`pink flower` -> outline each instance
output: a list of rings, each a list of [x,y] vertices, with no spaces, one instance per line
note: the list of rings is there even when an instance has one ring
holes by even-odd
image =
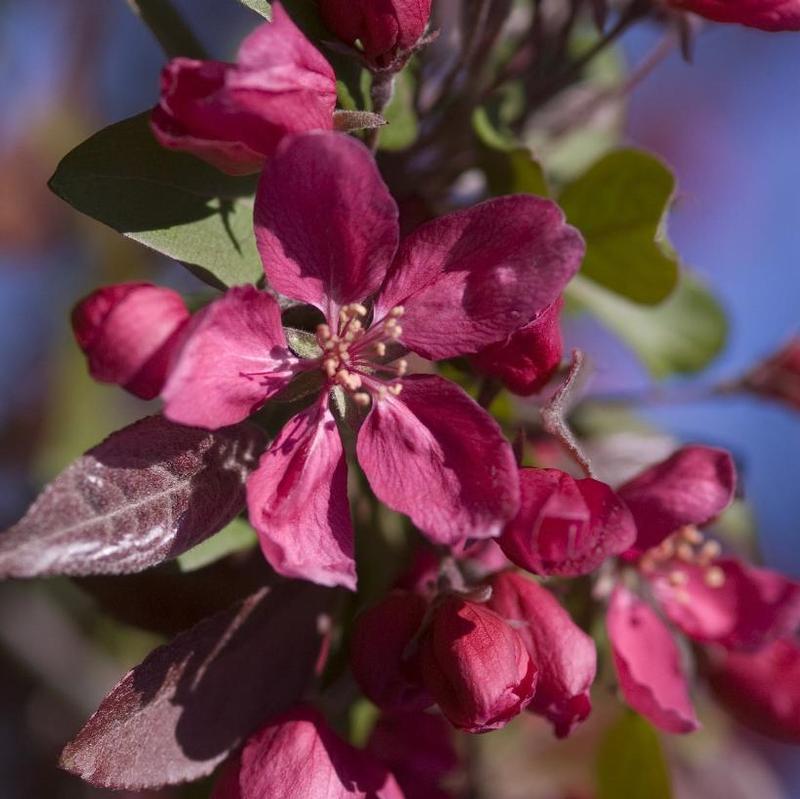
[[[593,639],[579,628],[554,596],[538,583],[515,572],[507,571],[496,575],[490,582],[492,594],[487,606],[512,625],[522,639],[529,653],[539,669],[536,693],[528,709],[547,718],[553,725],[557,738],[567,737],[576,725],[587,718],[591,710],[590,688],[596,675],[596,649]]]
[[[142,399],[152,399],[160,393],[164,383],[170,358],[178,343],[179,337],[190,315],[181,296],[170,289],[157,287],[147,283],[128,283],[109,286],[95,291],[75,306],[72,315],[72,326],[78,344],[87,357],[90,372],[93,378],[101,382],[118,384]]]
[[[560,298],[539,314],[535,319],[514,332],[503,341],[490,345],[471,359],[472,364],[479,372],[498,378],[511,392],[524,396],[536,393],[546,385],[560,365],[563,351],[563,340],[558,319],[564,301]]]
[[[636,537],[636,529],[631,514],[608,485],[593,479],[576,479],[556,469],[522,468],[520,472],[521,506],[517,516],[506,525],[498,542],[506,555],[514,564],[533,572],[545,575],[575,576],[592,572],[609,556],[622,553],[632,545]]]
[[[795,336],[782,348],[776,353],[759,364],[745,376],[744,387],[748,390],[760,395],[778,400],[796,410],[800,410],[800,336]]]
[[[794,744],[800,744],[800,644],[795,637],[787,637],[773,642],[767,646],[752,653],[715,651],[710,653],[709,681],[716,697],[740,722],[768,736]]]
[[[350,648],[350,663],[353,674],[366,697],[383,709],[422,710],[433,704],[433,700],[421,686],[410,655],[412,641],[420,629],[429,604],[419,595],[405,591],[394,591],[377,604],[361,613],[356,621]]]
[[[343,41],[352,46],[360,43],[366,60],[374,69],[401,68],[426,29],[431,11],[432,0],[320,0],[320,11],[326,25]]]
[[[162,146],[191,153],[229,174],[240,175],[258,171],[287,135],[315,129],[332,129],[336,94],[334,72],[326,60],[303,35],[279,3],[273,3],[273,21],[260,26],[242,42],[236,64],[180,58],[171,59],[162,72],[160,101],[152,112],[151,125],[154,135]]]
[[[689,11],[718,22],[735,23],[768,31],[800,30],[800,0],[667,0],[674,7]]]
[[[393,359],[410,349],[431,360],[472,353],[508,333],[552,303],[579,266],[584,244],[554,203],[531,196],[503,197],[422,225],[398,247],[397,209],[366,147],[341,133],[292,136],[268,163],[256,198],[255,229],[269,284],[280,294],[316,307],[326,320],[317,327],[318,356],[301,360],[288,349],[276,300],[252,287],[237,287],[196,315],[163,394],[170,420],[213,429],[240,421],[282,390],[298,372],[315,374],[321,389],[317,401],[286,425],[247,484],[250,520],[258,531],[266,557],[278,572],[328,585],[354,586],[353,536],[346,493],[346,462],[329,401],[331,393],[367,414],[357,435],[357,457],[378,500],[405,514],[435,543],[451,545],[469,538],[495,537],[518,510],[519,486],[512,450],[496,422],[457,386],[433,375],[405,377],[407,362]]]
[[[537,669],[519,634],[496,613],[483,605],[467,601],[454,594],[442,599],[435,608],[428,628],[420,641],[419,657],[423,683],[438,704],[442,712],[454,726],[465,731],[475,733],[501,728],[528,706],[533,697],[537,679]]]
[[[305,799],[405,799],[403,794],[392,775],[372,755],[356,749],[340,739],[327,725],[319,712],[309,707],[301,706],[272,721],[249,739],[238,757],[230,763],[215,787],[212,799],[264,799],[268,797],[301,797]]]

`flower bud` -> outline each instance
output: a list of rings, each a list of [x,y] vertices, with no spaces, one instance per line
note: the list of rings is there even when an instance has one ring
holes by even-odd
[[[419,595],[405,591],[394,591],[379,603],[361,614],[357,619],[351,643],[350,660],[353,675],[366,696],[379,707],[386,709],[421,710],[430,706],[434,702],[419,683],[419,675],[415,673],[415,660],[410,658],[409,648],[423,621],[427,608],[427,602]]]
[[[476,733],[500,728],[526,708],[532,698],[536,684],[537,670],[520,636],[497,614],[485,606],[452,595],[443,599],[433,613],[430,625],[422,639],[419,652],[423,683],[451,723],[457,728]]]
[[[527,396],[535,393],[544,387],[558,368],[562,359],[563,343],[559,321],[563,300],[560,298],[537,315],[535,319],[510,335],[506,340],[488,346],[470,359],[473,365],[478,371],[501,380],[508,390],[518,395]]]
[[[709,682],[718,700],[741,723],[765,735],[794,744],[800,744],[800,643],[794,638],[780,639],[753,653],[712,651]]]
[[[668,4],[676,8],[692,12],[713,21],[739,24],[768,31],[800,30],[800,0],[668,0]]]
[[[236,64],[180,58],[171,59],[162,72],[160,101],[151,116],[151,129],[162,146],[191,153],[229,174],[240,175],[259,171],[267,157],[271,156],[284,138],[291,134],[319,129],[332,130],[336,94],[334,73],[327,61],[302,34],[279,3],[273,3],[273,22],[261,25],[242,42]]]
[[[520,470],[521,506],[517,516],[507,524],[498,542],[506,555],[516,565],[538,574],[569,576],[586,574],[597,568],[608,556],[620,554],[632,545],[636,537],[636,529],[630,512],[608,485],[593,479],[576,479],[556,469],[525,468]]]
[[[375,69],[393,69],[401,68],[413,48],[422,36],[430,18],[432,0],[320,0],[320,11],[326,25],[343,41],[352,46],[359,42],[368,63]]]
[[[171,356],[178,343],[181,332],[190,316],[181,296],[175,291],[145,283],[116,284],[96,290],[77,305],[72,312],[72,324],[78,345],[87,356],[90,374],[96,381],[121,385],[140,398],[151,399],[159,394],[164,383]]]
[[[524,642],[529,653],[539,667],[538,682],[535,695],[528,709],[547,718],[553,725],[557,738],[568,736],[576,725],[587,718],[591,710],[590,689],[596,674],[596,649],[593,639],[577,626],[552,593],[538,583],[515,572],[507,571],[496,575],[491,581],[492,593],[488,606],[504,619],[511,623]]]
[[[759,364],[746,375],[743,382],[744,387],[753,393],[777,400],[796,410],[800,410],[800,336],[795,336],[781,349],[770,357]]]

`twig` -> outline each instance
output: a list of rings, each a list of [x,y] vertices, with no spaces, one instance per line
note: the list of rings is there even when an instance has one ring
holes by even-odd
[[[208,54],[182,17],[169,0],[128,0],[129,5],[151,31],[168,57],[183,56],[201,59],[208,58]]]

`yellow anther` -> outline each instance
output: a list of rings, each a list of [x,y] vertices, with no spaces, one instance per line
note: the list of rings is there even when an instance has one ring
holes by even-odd
[[[389,311],[388,316],[391,317],[398,318],[403,316],[405,312],[404,306],[395,306]]]
[[[366,316],[367,312],[367,308],[361,304],[355,303],[351,305],[353,312],[359,316]]]
[[[387,333],[392,339],[398,339],[402,334],[403,330],[400,325],[397,324],[391,328]]]
[[[317,335],[321,340],[326,341],[331,338],[331,332],[330,327],[326,324],[320,324],[317,328]]]
[[[704,539],[702,533],[695,527],[688,525],[679,530],[678,534],[681,538],[689,543],[697,545],[703,542]]]
[[[399,396],[402,391],[403,387],[401,383],[395,383],[388,386],[388,392],[394,396]]]
[[[397,373],[399,377],[403,377],[407,373],[408,367],[408,362],[404,359],[400,359],[396,364]]]
[[[684,542],[679,544],[676,549],[676,553],[678,558],[683,561],[689,563],[693,562],[695,558],[695,554],[694,550],[690,544]]]
[[[716,588],[722,587],[725,583],[726,579],[723,569],[717,566],[715,566],[706,570],[704,577],[705,582],[709,587]]]
[[[352,395],[353,401],[358,405],[362,407],[367,407],[370,403],[370,397],[368,393],[364,392],[359,392]]]
[[[677,569],[672,571],[668,574],[668,582],[674,587],[686,585],[688,581],[688,575],[682,570]]]
[[[709,562],[719,557],[722,551],[719,543],[712,540],[710,540],[705,542],[700,552],[700,559],[704,562]]]
[[[386,346],[384,342],[379,342],[374,345],[374,349],[376,353],[379,357],[384,357],[386,353]]]

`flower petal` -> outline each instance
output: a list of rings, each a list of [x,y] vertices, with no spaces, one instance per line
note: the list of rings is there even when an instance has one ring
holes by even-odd
[[[670,5],[695,13],[712,20],[725,23],[735,23],[768,31],[800,31],[800,2],[796,0],[669,0]]]
[[[318,133],[296,136],[286,142],[265,168],[257,193],[254,217],[257,241],[269,283],[277,291],[289,297],[317,306],[334,325],[340,305],[364,300],[376,291],[383,280],[396,249],[399,235],[397,207],[381,177],[371,155],[364,145],[348,135],[337,133]]]
[[[409,516],[417,527],[438,543],[451,544],[470,538],[484,538],[498,535],[504,523],[516,513],[519,502],[519,481],[512,450],[496,422],[457,386],[436,376],[415,376],[404,380],[402,394],[397,398],[390,396],[375,402],[359,433],[357,447],[358,458],[374,492],[380,500],[392,508]]]
[[[251,286],[242,286],[231,289],[221,298],[197,313],[187,329],[185,342],[178,352],[162,395],[165,401],[165,415],[175,422],[214,429],[236,423],[246,418],[268,399],[287,385],[299,362],[288,350],[281,323],[280,309],[273,297]]]
[[[736,483],[735,465],[729,453],[723,450],[704,446],[687,446],[679,450],[667,459],[647,469],[621,487],[618,492],[633,514],[638,530],[636,549],[642,551],[658,545],[663,539],[685,525],[703,526],[720,514],[733,500]]]
[[[516,565],[539,574],[571,576],[591,573],[609,556],[622,553],[632,545],[636,535],[636,529],[629,511],[608,485],[593,479],[575,479],[566,473],[555,469],[522,468],[520,472],[521,507],[519,513],[505,528],[498,542],[506,556]]]
[[[734,558],[717,559],[710,568],[721,573],[721,582],[709,580],[709,568],[674,560],[664,565],[655,575],[650,577],[654,593],[670,620],[692,639],[707,643],[716,643],[729,648],[757,648],[778,637],[794,632],[800,624],[800,584],[774,571],[749,566]],[[677,571],[685,575],[685,580],[675,585],[669,578]]]
[[[618,585],[612,596],[606,620],[615,665],[622,693],[627,703],[661,729],[671,733],[685,733],[694,731],[700,726],[689,697],[687,681],[681,663],[680,652],[669,630],[652,609],[626,588]]]
[[[249,519],[258,533],[265,557],[277,572],[286,576],[302,578],[327,586],[341,585],[354,591],[356,583],[353,537],[347,494],[347,469],[340,437],[325,397],[323,401],[291,419],[261,459],[258,469],[247,480]]]
[[[402,342],[430,360],[472,353],[501,340],[530,321],[554,302],[578,269],[585,250],[581,234],[565,223],[564,215],[555,203],[526,194],[493,199],[462,211],[452,213],[421,226],[403,242],[376,304],[375,319],[380,320],[393,306],[404,305]]]

